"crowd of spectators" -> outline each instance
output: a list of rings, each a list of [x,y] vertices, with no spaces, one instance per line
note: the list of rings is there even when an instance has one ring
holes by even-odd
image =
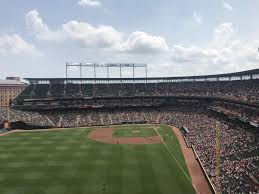
[[[0,108],[0,123],[1,123],[6,120],[7,120],[10,122],[18,122],[18,121],[34,126],[54,126],[52,122],[45,116],[37,112],[19,111],[19,110],[3,108]]]
[[[217,102],[219,103],[213,103],[213,105],[209,108],[211,108],[218,111],[219,112],[225,113],[227,115],[232,116],[238,118],[242,118],[248,121],[254,122],[259,124],[259,112],[258,108],[249,107],[244,105],[229,103],[221,102]]]
[[[259,98],[259,80],[243,80],[241,81],[211,81],[203,82],[205,81],[187,82],[172,82],[150,83],[125,83],[117,84],[119,83],[95,84],[74,84],[70,83],[66,84],[44,84],[32,85],[28,86],[24,92],[20,95],[18,99],[36,98],[36,99],[40,98],[63,97],[69,98],[80,97],[107,97],[130,96],[183,96],[216,97],[239,101],[254,103],[258,104]]]

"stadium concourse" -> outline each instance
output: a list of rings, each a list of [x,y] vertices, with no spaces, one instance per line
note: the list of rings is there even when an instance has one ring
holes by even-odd
[[[216,132],[216,124],[221,132],[221,144],[220,161],[221,175],[220,180],[222,193],[259,193],[259,69],[249,71],[218,75],[164,78],[158,78],[100,79],[56,79],[36,78],[26,79],[31,83],[13,103],[11,110],[1,109],[0,114],[0,120],[6,120],[9,116],[11,123],[21,122],[30,126],[41,127],[71,127],[104,126],[136,123],[151,124],[165,124],[175,126],[182,130],[187,145],[194,148],[213,186],[216,187],[216,154],[215,150]]]

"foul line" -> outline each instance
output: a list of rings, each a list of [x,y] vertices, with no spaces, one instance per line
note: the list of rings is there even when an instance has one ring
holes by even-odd
[[[168,146],[165,142],[164,139],[160,133],[158,132],[157,127],[154,127],[154,129],[159,137],[162,138],[163,142],[163,144],[167,150],[176,162],[177,164],[178,165],[185,176],[190,183],[198,194],[200,194],[200,193],[192,182],[192,181],[185,171],[176,158]]]

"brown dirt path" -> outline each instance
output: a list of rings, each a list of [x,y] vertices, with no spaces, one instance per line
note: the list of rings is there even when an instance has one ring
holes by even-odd
[[[180,131],[180,130],[175,127],[172,127],[173,132],[175,133],[181,146],[182,151],[184,155],[185,161],[188,168],[189,172],[191,176],[192,181],[194,185],[200,194],[210,194],[214,193],[212,192],[206,179],[198,162],[195,157],[193,152],[191,148],[188,148]]]
[[[111,128],[98,128],[94,130],[93,130],[88,134],[88,138],[92,139],[99,142],[110,144],[151,144],[159,144],[163,143],[163,141],[159,136],[147,137],[113,137],[113,129]]]
[[[18,132],[18,130],[11,130],[13,131],[3,132],[5,133],[0,133],[0,136],[4,136],[12,133]]]

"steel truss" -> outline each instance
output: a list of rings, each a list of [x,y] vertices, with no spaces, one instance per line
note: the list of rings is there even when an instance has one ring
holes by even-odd
[[[96,63],[75,63],[67,62],[66,65],[66,80],[68,77],[68,71],[69,67],[79,67],[80,77],[81,79],[82,77],[83,68],[93,68],[94,72],[94,78],[96,78],[96,69],[99,68],[106,68],[106,77],[109,78],[110,78],[110,68],[112,67],[119,68],[120,70],[120,78],[122,78],[122,74],[123,68],[132,68],[132,77],[135,78],[135,69],[138,68],[145,68],[145,78],[147,78],[148,77],[147,66],[146,64],[140,63],[106,63],[102,64]]]

